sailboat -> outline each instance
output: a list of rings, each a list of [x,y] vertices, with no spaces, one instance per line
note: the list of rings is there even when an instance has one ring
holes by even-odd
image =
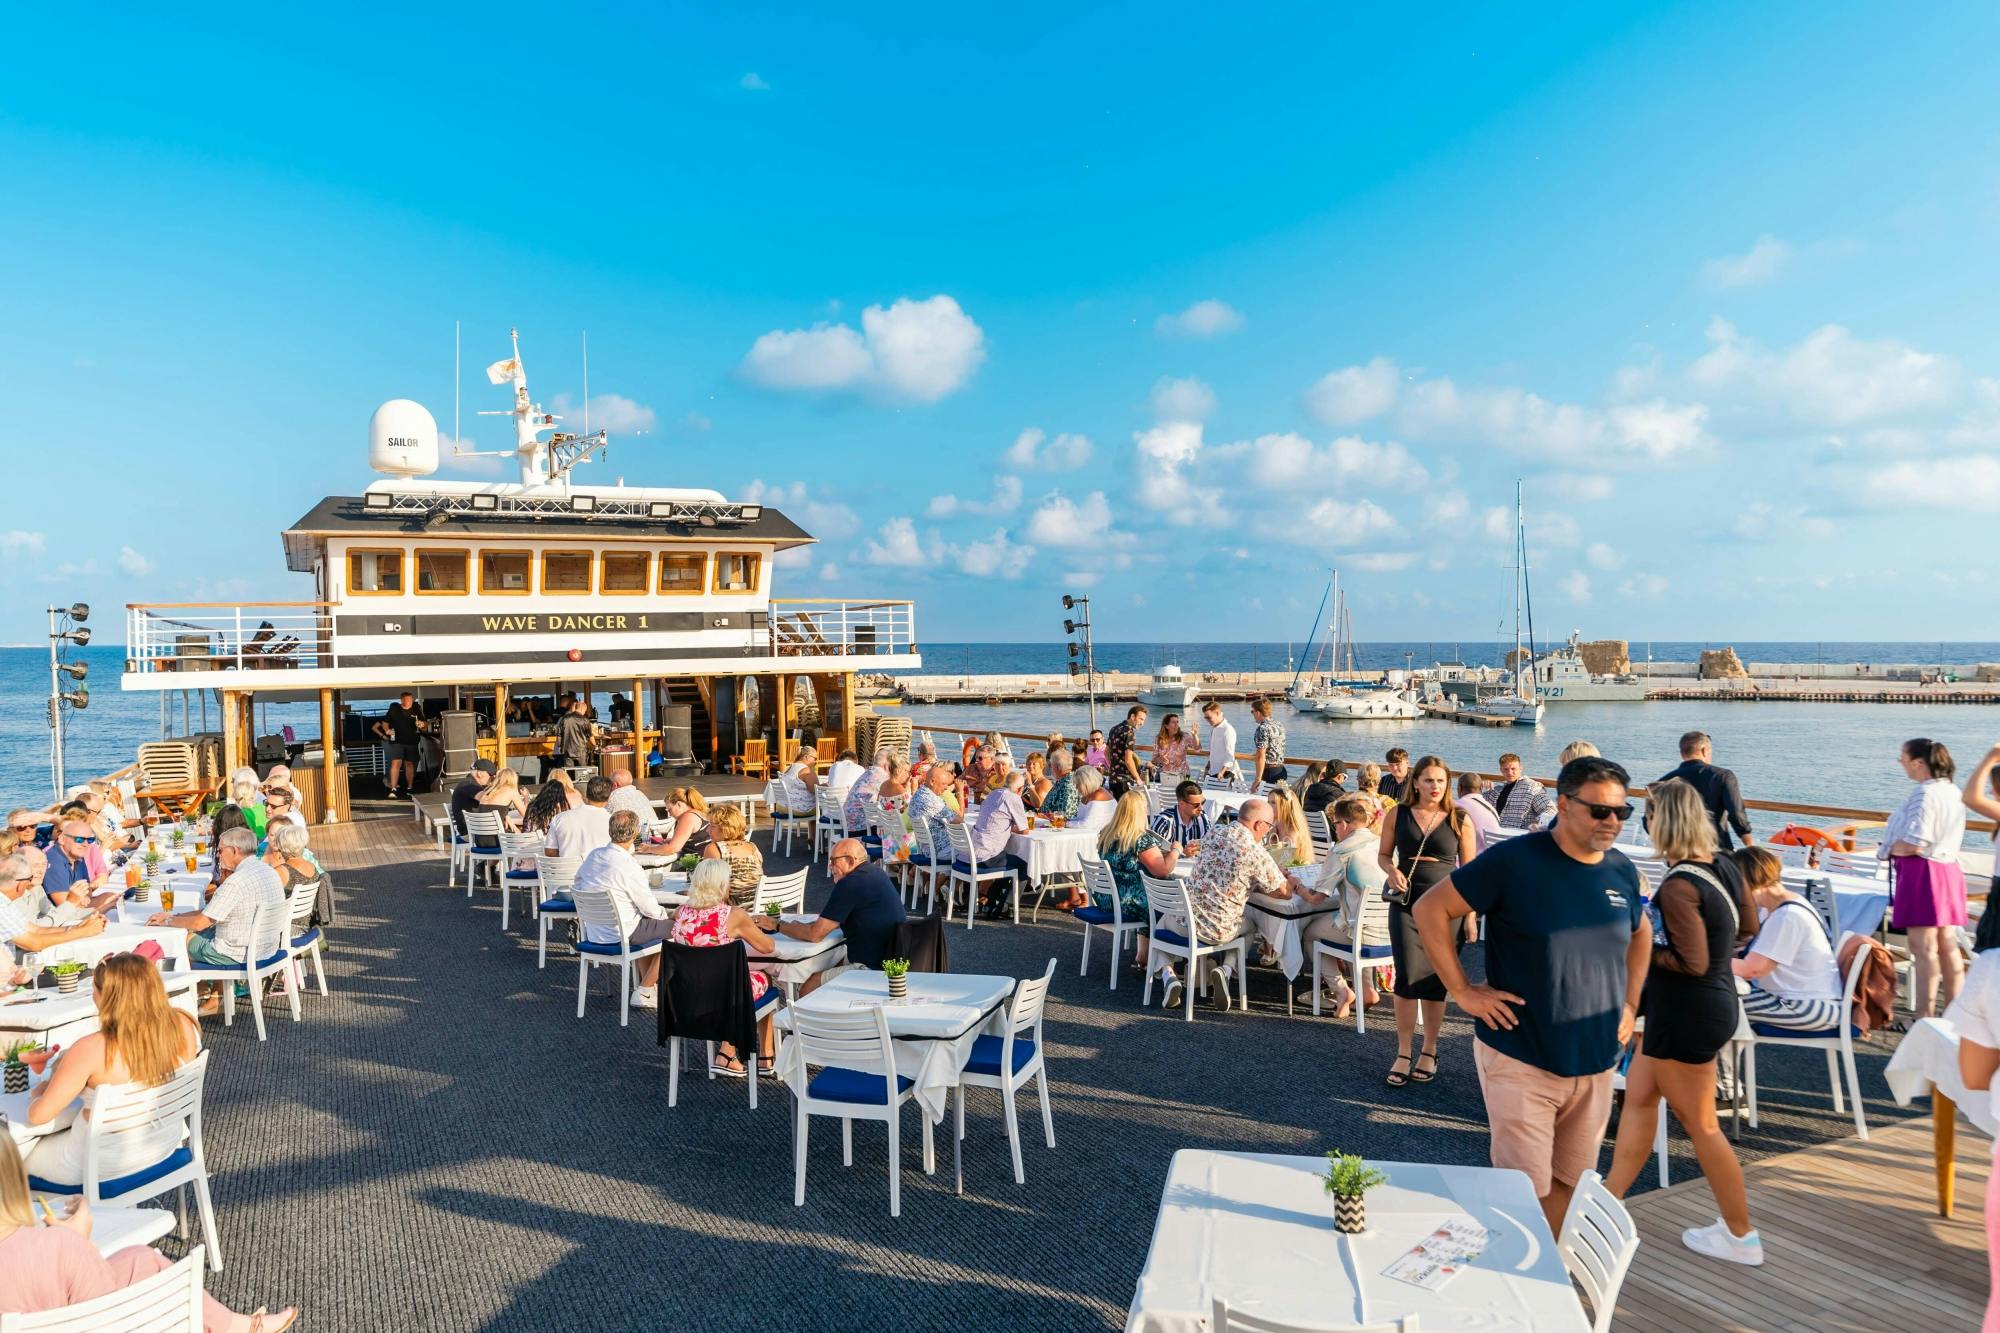
[[[1481,716],[1506,718],[1516,725],[1537,726],[1543,719],[1545,707],[1537,693],[1532,672],[1531,594],[1528,588],[1528,569],[1522,484],[1517,479],[1517,522],[1514,597],[1514,646],[1511,658],[1514,680],[1512,692],[1482,698],[1470,711]],[[1522,627],[1522,608],[1525,594],[1530,610],[1530,652],[1523,652]]]
[[[1329,682],[1305,691],[1295,679],[1290,698],[1298,710],[1337,720],[1414,720],[1422,715],[1414,690],[1367,685],[1342,687]],[[1337,570],[1329,586],[1329,594],[1334,602],[1334,672],[1337,677],[1342,669],[1344,648],[1346,673],[1352,678],[1354,668],[1352,627],[1343,594],[1338,593]]]

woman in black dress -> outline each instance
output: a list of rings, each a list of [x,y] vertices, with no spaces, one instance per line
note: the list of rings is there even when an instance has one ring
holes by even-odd
[[[1648,824],[1660,857],[1670,867],[1653,901],[1658,914],[1653,955],[1640,1006],[1645,1030],[1629,1069],[1607,1188],[1621,1198],[1644,1168],[1654,1142],[1659,1103],[1663,1097],[1688,1134],[1721,1213],[1716,1224],[1686,1231],[1683,1241],[1697,1252],[1746,1263],[1761,1262],[1761,1244],[1750,1224],[1742,1171],[1716,1116],[1716,1060],[1738,1028],[1739,1006],[1731,965],[1736,946],[1757,923],[1738,868],[1728,856],[1718,856],[1713,823],[1697,791],[1685,781],[1674,780],[1652,786],[1647,795]]]
[[[1393,997],[1399,1052],[1385,1081],[1392,1087],[1432,1081],[1437,1069],[1437,1043],[1445,1012],[1446,988],[1425,954],[1411,906],[1426,891],[1449,876],[1454,867],[1471,859],[1478,849],[1477,835],[1451,798],[1452,776],[1444,759],[1433,755],[1418,761],[1406,782],[1405,799],[1390,809],[1383,822],[1378,860],[1386,876],[1385,895],[1391,900],[1390,933],[1395,972]],[[1411,1045],[1421,1011],[1425,1042],[1413,1062]],[[1462,940],[1476,937],[1476,918],[1467,916]]]

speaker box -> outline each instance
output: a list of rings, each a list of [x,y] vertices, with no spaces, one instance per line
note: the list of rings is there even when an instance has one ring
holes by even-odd
[[[440,730],[439,735],[443,749],[449,754],[456,751],[476,749],[477,736],[477,718],[475,713],[469,710],[452,710],[439,714]]]
[[[692,742],[692,707],[685,704],[668,704],[660,710],[660,748],[665,759],[670,763],[691,762],[694,754]]]

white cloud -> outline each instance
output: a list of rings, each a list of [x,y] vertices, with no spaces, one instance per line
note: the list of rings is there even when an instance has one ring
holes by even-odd
[[[839,566],[834,562],[828,561],[820,568],[819,577],[822,581],[829,582],[837,580],[840,576]]]
[[[1079,503],[1057,493],[1046,496],[1031,517],[1026,532],[1027,539],[1034,544],[1053,547],[1094,547],[1104,544],[1111,536],[1112,514],[1103,492],[1092,492]]]
[[[906,568],[924,568],[933,563],[932,555],[927,553],[917,534],[913,520],[904,515],[887,519],[880,529],[879,540],[871,540],[864,547],[861,558],[868,565]]]
[[[1627,578],[1619,584],[1617,591],[1620,596],[1630,599],[1658,599],[1668,590],[1669,582],[1665,577],[1654,574],[1641,574]]]
[[[1608,571],[1617,569],[1624,563],[1624,556],[1614,548],[1602,542],[1589,544],[1585,552],[1585,559],[1596,569]]]
[[[1317,501],[1304,515],[1306,531],[1302,538],[1308,544],[1326,548],[1345,548],[1372,543],[1396,534],[1401,530],[1394,518],[1370,499],[1349,501],[1327,498]]]
[[[468,454],[481,448],[476,441],[462,437],[455,438],[442,430],[439,434],[439,461],[442,469],[469,475],[497,477],[511,473],[514,466],[507,457],[495,456],[475,457]],[[460,448],[469,452],[466,456],[454,452]]]
[[[1610,477],[1585,473],[1557,473],[1534,481],[1533,490],[1544,490],[1562,500],[1580,503],[1599,502],[1610,498],[1614,491],[1614,483]]]
[[[1932,508],[1989,513],[2000,512],[2000,460],[1988,455],[1899,461],[1863,475],[1852,498],[1872,508],[1920,510]]]
[[[1207,339],[1239,331],[1246,323],[1241,313],[1223,301],[1212,299],[1199,300],[1179,313],[1159,316],[1155,322],[1155,331],[1165,336]]]
[[[1399,375],[1396,365],[1385,357],[1376,357],[1364,365],[1350,366],[1327,374],[1305,391],[1304,406],[1319,421],[1336,426],[1352,425],[1381,415],[1389,410],[1396,400],[1399,386]]]
[[[1809,514],[1802,505],[1779,505],[1763,501],[1750,503],[1732,522],[1729,530],[1740,540],[1751,542],[1784,541],[1802,537],[1821,539],[1832,535],[1836,527],[1829,519]]]
[[[1559,582],[1559,588],[1571,602],[1588,602],[1591,598],[1591,584],[1588,576],[1581,571],[1572,571]]]
[[[1194,498],[1194,491],[1187,474],[1199,460],[1203,444],[1201,424],[1191,421],[1171,421],[1134,434],[1139,477],[1136,494],[1140,503],[1150,509],[1184,513],[1190,511]]]
[[[950,494],[936,496],[931,499],[926,510],[927,515],[934,518],[948,518],[960,515],[1003,515],[1011,512],[1020,505],[1023,495],[1023,483],[1019,477],[1008,474],[998,474],[994,480],[992,499],[982,502],[965,500]]]
[[[559,394],[551,401],[549,411],[562,419],[565,427],[582,433],[588,424],[589,431],[606,430],[613,436],[653,433],[657,426],[657,417],[653,409],[621,395],[608,393],[592,395],[588,402],[588,412],[568,394]]]
[[[1024,470],[1040,467],[1052,471],[1067,471],[1082,467],[1091,457],[1092,445],[1088,437],[1078,434],[1060,433],[1050,439],[1041,428],[1030,427],[1021,431],[1002,457],[1005,465]]]
[[[141,577],[152,574],[155,569],[155,563],[133,547],[126,545],[120,548],[117,559],[118,566],[125,573],[134,577]]]
[[[739,87],[744,90],[758,92],[769,91],[771,86],[768,82],[757,73],[753,71],[744,73],[739,81]]]
[[[1580,540],[1580,527],[1571,516],[1558,512],[1543,510],[1527,514],[1526,527],[1531,556],[1536,546],[1574,547]],[[1495,506],[1483,511],[1480,524],[1482,532],[1488,539],[1497,543],[1513,543],[1516,531],[1516,514],[1515,509]]]
[[[1431,495],[1425,500],[1426,524],[1436,527],[1450,527],[1461,523],[1470,517],[1471,510],[1468,498],[1460,492],[1439,492]]]
[[[688,430],[698,433],[707,433],[712,427],[712,419],[699,411],[690,410],[683,416],[682,423]]]
[[[15,529],[0,533],[0,553],[8,556],[39,555],[46,551],[46,537],[43,533]]]
[[[1760,235],[1748,251],[1740,255],[1724,256],[1707,261],[1704,266],[1704,276],[1711,285],[1726,289],[1765,285],[1779,277],[1791,259],[1793,252],[1791,245],[1771,235]]]
[[[1707,450],[1715,443],[1706,430],[1708,407],[1699,403],[1671,403],[1662,398],[1603,407],[1555,402],[1523,389],[1462,387],[1447,378],[1418,382],[1403,395],[1397,421],[1406,435],[1461,445],[1492,446],[1537,458],[1571,458],[1600,465],[1618,461],[1658,463],[1677,460]]]
[[[1712,348],[1689,367],[1689,380],[1709,394],[1719,396],[1744,415],[1828,429],[1899,428],[1937,428],[1952,412],[1976,409],[1982,386],[1972,385],[1957,361],[1892,341],[1865,341],[1839,325],[1824,325],[1787,350],[1773,353],[1719,317],[1706,330]]]
[[[996,530],[987,539],[951,549],[950,556],[960,572],[975,577],[1019,578],[1034,558],[1034,547],[1013,543],[1005,530]]]
[[[845,539],[858,534],[863,526],[860,516],[850,506],[837,501],[813,496],[804,482],[770,485],[758,479],[751,482],[744,492],[743,502],[770,505],[784,511],[815,537],[826,539]]]
[[[1232,479],[1240,472],[1256,485],[1273,492],[1318,491],[1349,487],[1358,482],[1390,488],[1411,489],[1427,484],[1430,475],[1400,443],[1392,442],[1375,443],[1352,436],[1339,437],[1321,448],[1299,434],[1287,432],[1216,446],[1210,452],[1217,465],[1230,468]]]
[[[865,393],[891,400],[934,402],[964,387],[985,358],[984,333],[950,296],[942,294],[920,301],[902,297],[890,306],[870,306],[863,312],[861,332],[845,324],[819,324],[808,330],[775,330],[759,336],[740,365],[741,374],[763,387],[788,391]]]
[[[1192,377],[1184,378],[1162,377],[1154,384],[1149,397],[1150,407],[1159,422],[1204,422],[1216,407],[1216,399],[1212,389],[1200,379]]]
[[[1412,553],[1366,553],[1358,555],[1345,557],[1342,562],[1344,567],[1356,569],[1362,572],[1385,573],[1405,571],[1414,564],[1417,557]]]

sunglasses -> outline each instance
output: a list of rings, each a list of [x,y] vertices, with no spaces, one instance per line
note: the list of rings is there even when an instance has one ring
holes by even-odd
[[[37,826],[33,824],[12,825],[9,830],[18,834],[23,833],[32,834],[36,832]]]
[[[1205,805],[1205,800],[1202,798],[1192,798],[1187,802],[1192,808],[1199,809]]]
[[[75,843],[82,845],[91,845],[97,843],[98,839],[94,836],[74,836],[65,834],[64,837]]]
[[[1629,803],[1617,806],[1578,801],[1589,813],[1592,819],[1600,822],[1613,819],[1620,823],[1626,822],[1635,813],[1636,807]]]

